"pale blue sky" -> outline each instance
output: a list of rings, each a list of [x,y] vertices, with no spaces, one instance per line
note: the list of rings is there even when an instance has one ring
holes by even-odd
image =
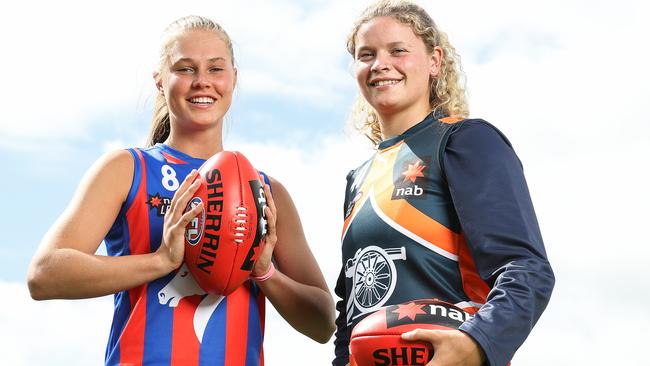
[[[29,298],[24,282],[26,267],[41,238],[66,205],[85,170],[106,150],[142,144],[148,129],[153,88],[151,77],[159,34],[168,22],[187,14],[207,15],[222,23],[234,41],[240,82],[228,120],[226,148],[244,151],[254,163],[286,184],[301,214],[309,242],[332,289],[340,264],[339,241],[344,174],[370,156],[372,150],[345,128],[345,120],[356,92],[344,40],[355,17],[369,1],[262,1],[136,2],[118,1],[92,5],[66,0],[57,2],[17,2],[0,5],[0,68],[3,76],[0,91],[0,162],[4,171],[0,184],[5,209],[0,222],[0,292],[6,296],[0,314],[0,363],[16,365],[48,364],[84,365],[101,363],[111,314],[111,299],[35,302]],[[645,232],[649,218],[650,118],[645,109],[650,92],[650,51],[646,45],[648,4],[642,1],[548,1],[542,2],[502,1],[421,1],[460,52],[467,75],[471,115],[489,120],[508,136],[523,163],[547,249],[558,280],[549,308],[515,359],[516,365],[643,364],[644,335],[649,328],[650,272],[645,268],[650,248]],[[313,344],[287,326],[269,306],[266,351],[268,365],[299,365],[302,358],[310,356],[314,365],[328,365],[333,346]],[[635,316],[633,320],[615,316],[614,308]]]

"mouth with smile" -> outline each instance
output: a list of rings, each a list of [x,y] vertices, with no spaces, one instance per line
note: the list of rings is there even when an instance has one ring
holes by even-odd
[[[374,79],[376,80],[372,80],[367,84],[371,87],[380,88],[385,87],[389,87],[397,84],[403,80],[404,79]]]
[[[195,105],[205,106],[214,104],[215,102],[215,98],[206,96],[203,96],[199,97],[194,97],[187,99],[189,102]]]

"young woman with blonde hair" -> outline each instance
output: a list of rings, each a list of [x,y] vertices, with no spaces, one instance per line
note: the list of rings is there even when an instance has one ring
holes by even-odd
[[[339,297],[334,366],[352,364],[348,349],[350,333],[358,322],[377,309],[418,299],[437,298],[462,308],[474,316],[457,330],[443,331],[419,330],[403,334],[403,339],[430,341],[435,353],[429,366],[503,366],[509,363],[516,349],[522,344],[548,303],[554,284],[554,276],[548,261],[521,165],[509,141],[492,125],[482,119],[469,119],[460,60],[454,48],[423,8],[406,1],[380,1],[368,7],[355,24],[348,40],[348,50],[353,57],[360,95],[352,117],[377,150],[373,157],[348,174],[345,196],[345,216],[342,239],[342,267],[335,291]]]
[[[186,213],[182,212],[199,184],[193,182],[198,169],[205,160],[222,150],[222,128],[224,117],[230,107],[237,76],[230,37],[218,24],[204,17],[190,16],[175,21],[167,28],[161,49],[159,69],[153,74],[158,93],[148,147],[127,149],[109,153],[98,161],[84,177],[70,205],[50,229],[30,265],[28,283],[32,297],[39,300],[56,298],[71,299],[86,298],[115,294],[115,311],[105,356],[106,365],[263,365],[264,306],[266,297],[293,327],[315,340],[325,344],[334,330],[334,312],[333,301],[323,276],[307,244],[297,212],[289,194],[280,182],[269,177],[272,193],[266,186],[268,230],[265,247],[252,271],[252,278],[226,297],[207,294],[198,287],[183,264],[185,226],[201,210],[201,204]],[[94,254],[103,240],[106,244],[108,256]]]

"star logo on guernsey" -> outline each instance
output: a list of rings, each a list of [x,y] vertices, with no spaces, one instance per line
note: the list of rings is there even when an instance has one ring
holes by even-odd
[[[425,165],[421,165],[421,161],[419,160],[412,164],[408,164],[408,168],[402,174],[404,177],[404,182],[409,181],[413,183],[414,183],[417,178],[420,177],[424,177],[423,170],[426,166]]]
[[[407,317],[413,321],[415,321],[417,315],[427,314],[422,308],[422,306],[411,302],[412,303],[398,305],[398,308],[393,311],[397,314],[399,320]]]
[[[171,203],[171,198],[161,196],[158,192],[154,195],[148,195],[148,199],[146,204],[148,204],[150,209],[156,209],[157,216],[164,216],[168,209]]]
[[[418,159],[414,162],[406,162],[404,165],[404,169],[394,183],[394,189],[392,199],[413,198],[423,196],[424,192],[424,188],[422,187],[422,183],[417,184],[418,180],[425,177],[424,170],[427,167],[422,160]]]

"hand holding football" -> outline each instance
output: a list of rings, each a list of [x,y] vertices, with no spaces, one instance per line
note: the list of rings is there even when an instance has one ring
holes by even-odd
[[[200,287],[208,293],[226,295],[233,291],[247,280],[263,246],[262,238],[266,230],[266,223],[264,213],[266,202],[263,185],[258,172],[240,152],[223,151],[208,159],[199,170],[200,185],[188,205],[188,209],[202,202],[204,209],[186,228],[185,245],[185,261],[190,272]]]

